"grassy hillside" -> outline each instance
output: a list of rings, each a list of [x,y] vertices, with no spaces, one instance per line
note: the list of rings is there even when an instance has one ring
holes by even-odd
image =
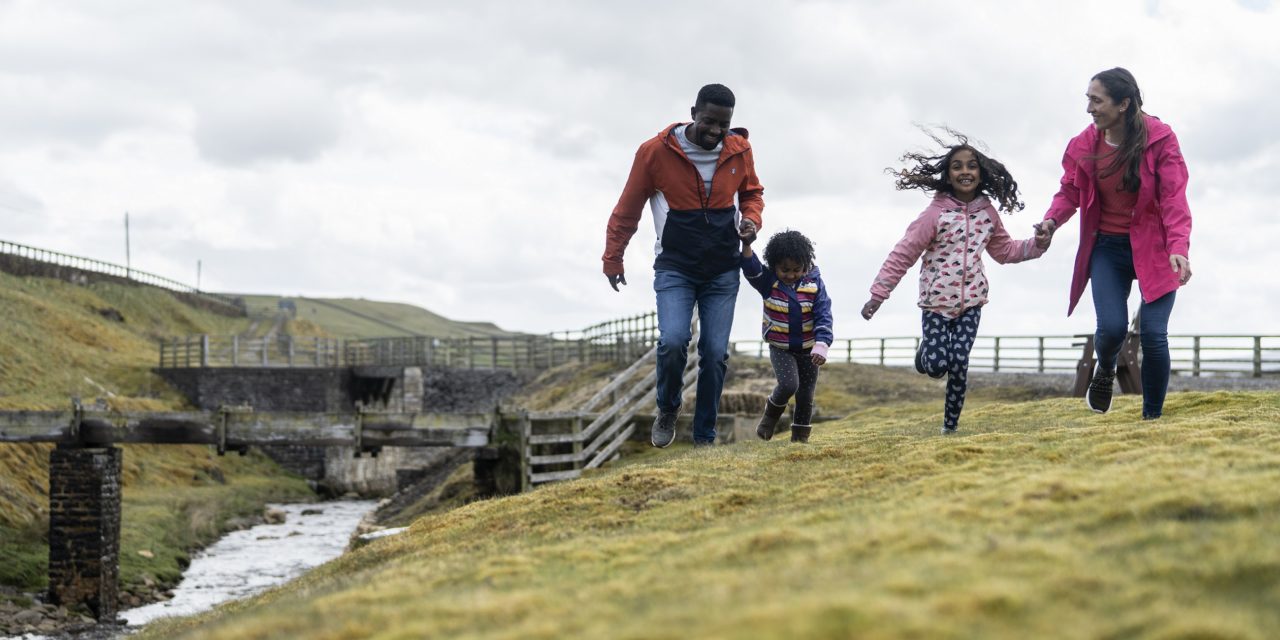
[[[1113,413],[1095,417],[1076,399],[971,403],[955,438],[937,435],[940,402],[897,403],[860,409],[841,421],[820,425],[809,445],[753,442],[702,450],[679,449],[594,476],[503,499],[485,501],[417,520],[406,534],[375,542],[281,588],[196,618],[157,623],[140,637],[255,638],[474,637],[478,638],[667,637],[766,638],[1017,638],[1038,637],[1269,638],[1280,629],[1280,393],[1173,393],[1161,422],[1142,422],[1137,399],[1121,396]]]
[[[452,337],[507,335],[511,334],[490,323],[454,321],[422,308],[407,304],[347,298],[329,299],[317,299],[298,297],[283,297],[294,301],[298,320],[305,320],[321,327],[329,334],[336,337],[356,337],[360,338],[420,335],[439,337]],[[282,296],[229,294],[243,297],[251,313],[262,315],[273,315]]]
[[[199,333],[232,334],[245,329],[248,319],[230,318],[188,307],[160,289],[106,283],[78,286],[54,279],[17,277],[0,272],[0,402],[0,410],[69,408],[72,395],[91,401],[98,397],[108,398],[112,405],[123,409],[158,410],[175,406],[183,400],[149,370],[158,364],[159,339]]]
[[[251,322],[245,318],[229,318],[188,307],[160,289],[102,283],[79,287],[56,279],[17,277],[0,272],[0,395],[0,411],[69,409],[72,395],[91,403],[100,397],[115,409],[134,411],[179,409],[186,401],[149,370],[158,364],[158,342],[161,338],[199,333],[230,334],[243,332]],[[217,458],[207,447],[125,446],[124,451],[123,524],[121,558],[122,583],[128,592],[150,579],[162,587],[175,581],[190,549],[212,541],[230,518],[258,512],[265,501],[313,499],[314,495],[301,480],[283,473],[278,466],[261,456]],[[0,445],[0,585],[34,591],[46,582],[49,445],[4,445]]]

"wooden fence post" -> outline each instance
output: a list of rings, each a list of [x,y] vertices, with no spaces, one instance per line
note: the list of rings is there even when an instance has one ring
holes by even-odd
[[[1200,336],[1193,336],[1193,352],[1192,373],[1193,377],[1199,377],[1201,368],[1201,357],[1200,346],[1201,348]]]
[[[239,362],[239,343],[238,334],[232,335],[232,349],[231,358],[232,366],[238,366]]]
[[[1000,356],[1000,346],[1001,338],[997,335],[994,339],[993,372],[999,372]]]
[[[1045,369],[1045,337],[1038,337],[1038,373],[1044,373]]]
[[[574,437],[572,444],[572,450],[574,457],[573,467],[577,470],[582,470],[586,460],[582,459],[583,444],[581,437],[583,426],[583,418],[580,413],[572,419],[572,433]]]
[[[1254,336],[1253,341],[1253,377],[1262,377],[1262,336]]]
[[[201,334],[200,353],[200,366],[204,368],[209,366],[208,356],[209,354],[209,338],[208,334]]]

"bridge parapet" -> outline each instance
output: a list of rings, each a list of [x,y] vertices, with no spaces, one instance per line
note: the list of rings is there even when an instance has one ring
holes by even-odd
[[[219,411],[127,413],[76,409],[62,412],[0,412],[0,443],[24,443],[47,442],[73,446],[108,446],[120,443],[155,444],[200,444],[217,446],[220,452],[267,445],[346,446],[365,452],[375,452],[382,447],[482,447],[488,445],[495,418],[494,413],[440,413],[422,412],[400,413],[362,411],[353,413],[277,412],[261,413],[230,407]]]

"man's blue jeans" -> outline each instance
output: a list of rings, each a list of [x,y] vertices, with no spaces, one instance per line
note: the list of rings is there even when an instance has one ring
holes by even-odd
[[[1097,318],[1095,345],[1099,367],[1112,370],[1116,367],[1118,357],[1128,331],[1127,301],[1136,275],[1133,265],[1132,250],[1128,236],[1099,234],[1090,259],[1090,277],[1093,300]],[[1141,373],[1143,392],[1143,417],[1160,418],[1168,386],[1171,366],[1167,335],[1167,326],[1177,292],[1171,292],[1154,301],[1141,303],[1139,310],[1139,326],[1142,355]]]
[[[657,350],[657,409],[662,412],[674,412],[680,409],[683,373],[687,362],[687,350],[691,337],[691,322],[695,303],[699,312],[700,332],[697,348],[700,357],[693,428],[694,443],[715,441],[719,401],[727,368],[728,344],[739,285],[739,272],[735,269],[707,279],[695,278],[674,270],[657,270],[654,279],[660,335]]]

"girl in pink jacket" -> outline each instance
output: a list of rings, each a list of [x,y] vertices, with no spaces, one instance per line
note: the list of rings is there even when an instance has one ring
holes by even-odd
[[[1081,231],[1070,294],[1068,314],[1073,311],[1089,281],[1097,319],[1095,342],[1097,365],[1085,399],[1092,411],[1103,413],[1110,410],[1117,359],[1128,331],[1127,303],[1133,280],[1137,279],[1141,294],[1139,325],[1142,356],[1143,419],[1160,418],[1171,371],[1166,329],[1177,289],[1192,277],[1188,258],[1191,217],[1186,196],[1188,173],[1176,136],[1168,125],[1142,111],[1143,100],[1134,76],[1124,68],[1114,68],[1094,75],[1086,92],[1092,123],[1068,143],[1062,162],[1064,170],[1060,188],[1042,222],[1037,225],[1037,236],[1050,235],[1079,210]]]
[[[1016,242],[1006,232],[991,198],[997,201],[1003,211],[1014,212],[1025,207],[1018,199],[1017,184],[1003,164],[979,152],[962,134],[946,129],[959,143],[949,146],[935,135],[930,136],[947,150],[938,156],[907,152],[901,160],[916,163],[914,168],[897,171],[896,189],[933,191],[933,201],[914,221],[886,259],[871,288],[871,298],[862,309],[863,317],[870,320],[904,275],[919,259],[921,263],[918,306],[922,309],[923,337],[915,355],[916,370],[935,378],[948,377],[942,434],[955,433],[967,390],[967,369],[983,306],[988,300],[988,285],[981,256],[984,250],[1002,265],[1041,257],[1048,245],[1049,235],[1042,233],[1033,238]]]

